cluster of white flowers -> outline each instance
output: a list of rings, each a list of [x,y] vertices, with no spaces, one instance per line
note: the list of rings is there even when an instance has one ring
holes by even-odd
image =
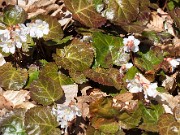
[[[165,61],[169,62],[169,63],[171,66],[171,72],[173,72],[175,68],[177,68],[178,65],[180,65],[180,58],[176,59],[172,58],[164,58]]]
[[[57,106],[52,108],[52,114],[56,116],[57,117],[57,121],[58,121],[62,129],[66,130],[65,131],[65,133],[68,127],[68,122],[70,122],[76,118],[76,116],[80,116],[79,117],[81,116],[81,111],[74,105],[69,105],[69,106],[61,104],[57,104]]]
[[[139,47],[140,41],[133,36],[128,36],[128,38],[125,38],[123,39],[124,49],[125,52],[132,52],[130,51],[135,52],[139,51]]]
[[[27,40],[27,35],[29,35],[34,38],[40,38],[44,36],[42,35],[47,35],[49,32],[49,24],[46,22],[39,19],[38,19],[34,21],[36,22],[29,23],[25,26],[24,24],[20,24],[9,27],[8,28],[4,30],[0,30],[0,47],[2,47],[2,51],[6,53],[9,53],[14,54],[15,52],[16,47],[19,48],[21,48],[24,42],[25,43]]]
[[[128,88],[129,92],[134,93],[144,92],[144,96],[146,100],[149,95],[149,97],[153,97],[155,98],[157,96],[158,92],[156,89],[158,87],[157,84],[158,83],[152,83],[148,80],[141,74],[140,73],[136,73],[136,74],[133,80],[129,80],[125,81],[128,82],[127,86],[127,90]]]

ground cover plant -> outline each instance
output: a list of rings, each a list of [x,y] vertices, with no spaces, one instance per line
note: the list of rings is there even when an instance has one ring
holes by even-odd
[[[180,73],[179,69],[180,61],[180,41],[179,37],[180,31],[180,4],[179,0],[134,0],[9,0],[0,2],[0,114],[0,134],[5,135],[116,135],[180,135]]]

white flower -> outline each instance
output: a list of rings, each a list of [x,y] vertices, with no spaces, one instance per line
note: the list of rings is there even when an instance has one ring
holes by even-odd
[[[167,63],[168,61],[171,66],[171,72],[173,72],[175,68],[179,65],[180,65],[180,58],[176,59],[172,58],[167,58],[163,59],[166,60],[167,61]]]
[[[2,47],[2,51],[6,53],[10,53],[14,54],[15,52],[15,44],[13,44],[13,41],[11,39],[3,42],[0,42],[0,47]]]
[[[33,23],[28,23],[27,26],[28,27],[30,32],[30,36],[34,38],[41,38],[44,36],[42,35],[47,35],[49,32],[49,24],[46,22],[39,19],[38,19]]]
[[[132,67],[134,65],[131,63],[125,63],[127,64],[123,64],[119,70],[120,74],[122,74]]]
[[[156,88],[158,87],[157,84],[158,83],[152,83],[150,84],[146,86],[148,87],[144,87],[144,90],[145,98],[147,98],[147,96],[155,98],[156,97],[158,92],[157,92]]]
[[[7,40],[10,39],[10,31],[7,29],[3,30],[0,30],[0,39],[2,42]]]
[[[137,72],[134,78],[135,79],[129,80],[131,81],[127,80],[126,82],[128,82],[127,87],[128,90],[130,91],[128,92],[135,93],[143,92],[144,93],[144,97],[146,100],[149,95],[149,97],[153,97],[153,98],[157,96],[158,93],[156,89],[158,87],[157,84],[158,83],[150,83],[150,81],[145,78],[142,74],[138,73]]]
[[[137,39],[133,37],[135,36],[128,36],[128,38],[125,38],[123,39],[124,49],[125,52],[131,52],[131,51],[135,52],[139,51],[139,46],[138,46],[140,43],[141,42]]]
[[[57,121],[58,121],[61,127],[62,128],[66,130],[68,126],[68,122],[69,122],[75,119],[77,115],[78,116],[81,116],[81,112],[80,111],[75,105],[71,105],[69,106],[61,104],[57,104],[57,106],[52,108],[52,114],[53,114],[57,117]]]
[[[3,55],[0,53],[0,66],[1,66],[6,63],[6,62]]]

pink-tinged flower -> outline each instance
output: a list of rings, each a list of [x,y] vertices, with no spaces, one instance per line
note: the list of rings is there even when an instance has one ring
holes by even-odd
[[[128,81],[127,88],[129,91],[129,92],[133,93],[137,93],[142,92],[144,93],[144,97],[146,100],[148,96],[150,97],[154,97],[152,98],[156,97],[158,92],[157,92],[156,88],[158,87],[157,84],[158,83],[150,83],[150,81],[145,78],[142,74],[138,73],[137,72],[134,78],[134,79],[126,81],[127,83]]]
[[[124,49],[125,52],[132,52],[130,51],[135,52],[139,51],[139,47],[140,41],[133,36],[128,36],[128,38],[125,38],[123,39]]]
[[[6,62],[3,55],[0,53],[0,66],[1,66],[6,63]]]
[[[180,58],[176,59],[172,58],[164,58],[165,61],[169,62],[170,66],[171,64],[171,70],[170,68],[171,72],[173,72],[175,68],[177,68],[178,65],[180,65]]]

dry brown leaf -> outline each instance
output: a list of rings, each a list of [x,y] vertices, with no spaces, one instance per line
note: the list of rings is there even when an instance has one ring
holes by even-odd
[[[133,94],[129,92],[124,93],[120,94],[119,94],[114,97],[113,99],[123,102],[129,101],[132,100],[133,96]]]
[[[13,104],[6,99],[3,95],[0,95],[0,110],[4,108],[8,109],[12,109]]]
[[[162,93],[158,92],[156,98],[155,96],[155,101],[156,99],[159,103],[164,104],[170,107],[172,111],[179,103],[180,101],[180,96],[179,95],[174,97],[170,94],[166,93]]]
[[[173,92],[176,86],[175,79],[176,78],[172,77],[166,75],[166,79],[163,81],[162,86],[164,86],[167,91],[169,91]]]
[[[29,92],[30,91],[23,90],[17,91],[13,91],[10,90],[3,92],[2,95],[6,100],[8,103],[9,104],[11,104],[13,108],[21,108],[30,109],[30,108],[35,106],[34,104],[28,101],[30,99]],[[23,105],[24,104],[26,105]]]
[[[149,23],[147,24],[147,28],[146,30],[154,31],[159,32],[166,31],[172,35],[175,36],[174,30],[172,24],[173,24],[173,20],[168,13],[164,12],[162,9],[158,8],[157,11],[158,12],[152,12],[151,15],[151,19]]]

